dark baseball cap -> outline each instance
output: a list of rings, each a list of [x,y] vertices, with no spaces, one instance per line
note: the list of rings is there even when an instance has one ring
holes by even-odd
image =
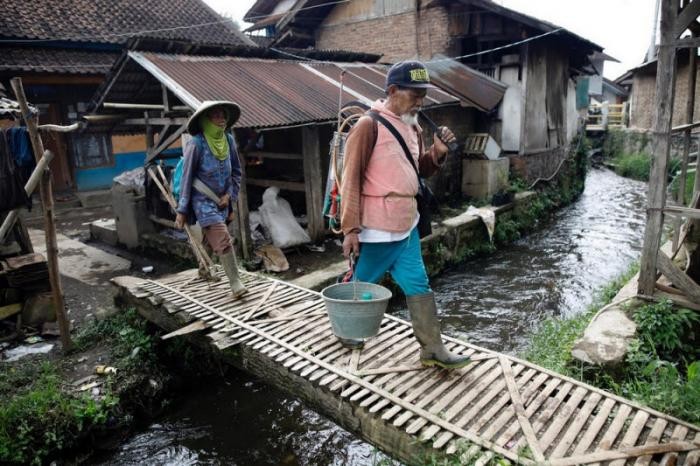
[[[422,88],[427,89],[436,87],[431,84],[427,67],[422,63],[418,61],[404,61],[394,64],[387,73],[385,89],[388,89],[390,85],[396,85],[400,87],[415,88]]]

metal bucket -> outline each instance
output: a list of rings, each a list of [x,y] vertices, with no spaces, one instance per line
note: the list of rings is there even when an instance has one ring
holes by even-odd
[[[385,311],[392,294],[387,288],[372,283],[360,282],[350,282],[337,284],[327,287],[321,291],[326,307],[334,334],[338,337],[348,339],[360,339],[373,337],[377,334]],[[367,293],[371,294],[371,299],[362,299],[363,295],[367,297]]]

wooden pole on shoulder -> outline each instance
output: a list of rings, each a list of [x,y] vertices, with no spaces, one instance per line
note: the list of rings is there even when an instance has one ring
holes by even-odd
[[[42,177],[40,185],[40,193],[44,218],[44,226],[46,242],[49,277],[54,305],[60,332],[62,347],[65,352],[74,346],[70,336],[70,329],[65,310],[65,303],[60,278],[58,262],[58,252],[54,211],[54,204],[52,192],[50,171],[46,170]],[[11,84],[20,107],[29,135],[37,165],[39,165],[44,153],[44,147],[37,126],[37,116],[30,112],[23,86],[20,78],[11,78]]]
[[[656,91],[655,98],[657,104],[654,110],[652,126],[652,159],[651,174],[649,183],[647,221],[644,237],[638,286],[638,293],[645,296],[652,296],[655,289],[657,266],[657,256],[660,246],[664,216],[663,211],[666,204],[666,180],[671,138],[672,114],[674,100],[676,65],[676,53],[674,29],[678,6],[677,0],[662,0],[660,28],[660,42],[657,66]]]

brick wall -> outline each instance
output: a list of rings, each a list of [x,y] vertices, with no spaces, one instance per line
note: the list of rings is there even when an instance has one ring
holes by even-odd
[[[449,38],[447,27],[448,21],[447,11],[441,7],[422,9],[418,15],[415,11],[377,18],[329,25],[321,25],[316,32],[316,48],[329,50],[338,49],[379,54],[383,56],[381,61],[390,63],[417,56],[424,59],[429,58],[438,53],[444,54],[448,52]]]

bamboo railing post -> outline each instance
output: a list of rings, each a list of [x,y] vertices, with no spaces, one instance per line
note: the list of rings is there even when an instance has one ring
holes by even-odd
[[[695,92],[697,77],[696,60],[697,50],[694,48],[689,48],[688,89],[688,96],[686,108],[686,124],[693,124],[695,101]],[[690,149],[691,141],[691,129],[687,129],[684,134],[684,141],[682,157],[681,175],[679,176],[678,191],[676,198],[677,203],[682,206],[685,205],[685,189]],[[673,251],[677,250],[680,236],[681,218],[679,217],[674,220],[673,237]],[[696,174],[694,185],[694,191],[695,193],[700,182],[700,178]]]
[[[62,347],[65,352],[74,346],[70,336],[70,329],[65,310],[65,303],[60,278],[58,262],[58,252],[54,211],[54,204],[52,192],[50,172],[46,170],[42,177],[40,185],[40,193],[44,218],[48,268],[54,306],[59,327]],[[37,128],[37,117],[30,112],[22,83],[21,78],[11,78],[11,84],[18,102],[29,133],[35,159],[38,166],[44,153],[43,143]]]

